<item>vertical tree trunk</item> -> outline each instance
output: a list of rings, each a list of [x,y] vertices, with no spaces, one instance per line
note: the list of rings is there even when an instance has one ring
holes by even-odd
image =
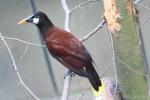
[[[148,91],[147,86],[146,79],[144,75],[145,74],[144,69],[145,69],[143,61],[142,54],[140,47],[139,35],[138,34],[136,26],[135,13],[134,7],[132,1],[133,0],[117,0],[117,4],[119,8],[118,8],[122,18],[121,24],[122,26],[121,31],[117,33],[117,37],[115,37],[113,38],[114,42],[115,53],[116,57],[116,66],[117,64],[119,82],[125,98],[128,100],[146,100],[148,95]]]

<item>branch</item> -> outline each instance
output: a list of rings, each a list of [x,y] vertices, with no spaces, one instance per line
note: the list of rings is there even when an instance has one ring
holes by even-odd
[[[134,3],[135,4],[139,3],[139,2],[143,0],[135,0]]]
[[[29,42],[19,39],[15,38],[7,37],[3,36],[3,39],[7,40],[5,39],[10,40],[12,40],[20,42],[28,45],[25,50],[22,56],[20,56],[19,60],[21,60],[26,54],[30,46],[34,46],[43,47],[47,47],[44,45],[42,45]],[[1,36],[0,38],[2,39]]]
[[[65,12],[65,16],[66,14],[65,19],[65,25],[64,26],[65,30],[69,31],[70,32],[69,24],[70,22],[70,11],[67,5],[66,0],[61,0],[62,5]]]
[[[27,45],[25,50],[22,56],[20,56],[19,60],[23,60],[22,59],[26,54],[30,46],[31,45]]]
[[[101,72],[100,79],[101,79],[108,70],[113,63],[112,64],[113,60],[112,58],[111,61],[106,65],[105,66],[102,73]]]
[[[79,40],[82,42],[86,41],[88,39],[93,35],[101,28],[102,28],[102,27],[105,23],[107,21],[103,20],[102,20],[100,24],[94,29],[92,31],[82,38]],[[101,1],[99,0],[90,0],[86,1],[76,6],[69,11],[67,12],[71,14],[68,15],[70,15],[76,10],[89,3],[97,1]]]
[[[12,40],[21,42],[25,44],[27,44],[33,46],[46,47],[45,45],[42,45],[29,42],[19,39],[15,38],[7,37],[3,36],[3,39]]]
[[[147,22],[150,18],[150,16],[146,17],[148,18],[143,18],[145,19],[141,22],[141,26]]]
[[[72,13],[77,9],[86,4],[90,2],[96,1],[100,1],[98,0],[89,0],[78,5],[71,10],[70,11],[66,2],[66,0],[61,0],[62,5],[65,12],[65,26],[64,24],[65,30],[70,32],[70,28],[69,28],[71,13]],[[66,76],[65,77],[64,84],[62,96],[61,100],[67,100],[68,99],[69,91],[71,81],[71,77],[72,76],[68,75]],[[100,25],[97,26],[93,31],[88,34],[82,39],[79,40],[82,42],[86,40],[99,30],[105,22],[106,21],[102,21],[100,24]],[[67,70],[67,74],[69,71],[70,70]]]
[[[64,85],[62,95],[61,100],[68,100],[69,91],[70,89],[69,90],[71,81],[71,75],[65,75]],[[62,5],[65,12],[65,26],[64,24],[65,30],[70,32],[69,24],[70,22],[70,11],[67,5],[66,0],[61,0]],[[69,71],[67,68],[66,72],[69,73]]]
[[[150,11],[150,8],[138,2],[143,1],[141,0],[135,0],[134,3],[134,5],[137,5],[143,7],[147,10]]]
[[[82,38],[79,40],[82,42],[86,41],[88,39],[93,35],[101,28],[103,27],[103,25],[107,22],[104,20],[102,20],[100,24],[94,29],[92,31]]]
[[[33,96],[36,100],[40,100],[27,86],[23,81],[18,70],[16,65],[15,60],[11,51],[5,39],[5,36],[4,38],[1,32],[0,33],[0,37],[1,39],[5,45],[8,51],[12,61],[12,63],[14,70],[16,73],[18,77],[20,85],[21,85]]]

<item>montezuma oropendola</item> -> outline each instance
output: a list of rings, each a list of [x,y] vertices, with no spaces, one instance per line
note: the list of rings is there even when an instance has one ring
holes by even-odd
[[[88,52],[85,47],[78,39],[73,36],[73,34],[55,26],[49,19],[46,14],[45,14],[42,12],[37,12],[37,13],[20,21],[18,24],[26,23],[26,22],[35,24],[39,29],[42,34],[43,37],[50,54],[62,64],[66,67],[71,71],[81,76],[88,78],[93,88],[94,92],[95,95],[99,95],[99,94],[103,89],[103,84],[102,84],[98,74],[97,73],[94,67],[93,63],[94,63],[92,58]]]

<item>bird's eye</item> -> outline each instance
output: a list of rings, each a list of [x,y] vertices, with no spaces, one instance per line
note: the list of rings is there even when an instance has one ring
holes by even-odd
[[[39,16],[35,16],[34,18],[39,18],[37,19],[41,18]]]

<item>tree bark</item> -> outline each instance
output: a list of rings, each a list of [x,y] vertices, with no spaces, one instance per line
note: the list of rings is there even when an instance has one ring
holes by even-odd
[[[122,19],[121,23],[122,27],[120,32],[118,32],[117,37],[113,37],[114,43],[115,54],[116,60],[117,71],[120,85],[124,95],[125,99],[130,100],[134,100],[132,99],[139,100],[146,100],[148,97],[148,92],[146,79],[144,69],[145,69],[144,62],[142,55],[142,51],[141,50],[139,34],[137,30],[137,23],[136,18],[135,9],[131,0],[117,0],[117,2],[120,12]]]

